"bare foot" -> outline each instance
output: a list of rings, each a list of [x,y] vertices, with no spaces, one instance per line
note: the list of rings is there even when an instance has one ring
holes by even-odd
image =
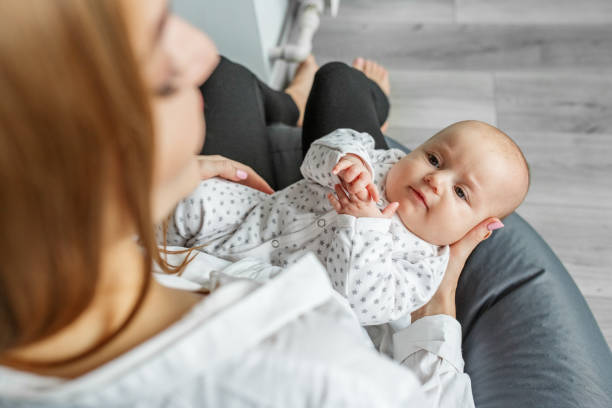
[[[388,97],[390,94],[390,85],[388,71],[382,66],[373,61],[358,57],[353,61],[352,66],[361,71],[370,79],[375,82]],[[382,133],[386,132],[388,125],[388,121],[386,121],[381,127]]]
[[[305,108],[308,96],[312,87],[315,74],[319,68],[319,67],[315,60],[313,55],[309,55],[305,60],[301,62],[297,69],[294,77],[284,92],[291,96],[298,108],[299,112],[299,118],[297,122],[298,127],[302,127]]]

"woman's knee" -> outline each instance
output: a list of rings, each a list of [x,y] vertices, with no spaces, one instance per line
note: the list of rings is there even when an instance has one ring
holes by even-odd
[[[333,78],[346,78],[351,75],[352,75],[352,71],[356,71],[353,68],[342,62],[336,61],[332,61],[334,62],[329,62],[320,67],[315,75],[315,81],[320,80],[318,81],[324,80],[326,81]]]

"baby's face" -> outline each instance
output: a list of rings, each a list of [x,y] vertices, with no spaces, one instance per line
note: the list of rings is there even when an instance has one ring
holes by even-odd
[[[446,245],[457,241],[479,223],[490,216],[497,216],[505,210],[508,203],[515,202],[517,194],[521,194],[521,177],[517,177],[516,164],[505,156],[496,143],[482,134],[479,129],[453,125],[420,146],[394,165],[388,174],[385,184],[386,197],[390,202],[399,201],[397,213],[405,226],[416,235],[430,243],[438,245]]]

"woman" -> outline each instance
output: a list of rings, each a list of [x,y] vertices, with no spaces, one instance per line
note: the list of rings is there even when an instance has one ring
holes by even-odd
[[[3,265],[0,275],[0,406],[302,406],[386,406],[407,405],[473,406],[468,377],[462,373],[459,326],[454,318],[454,292],[463,262],[478,242],[490,234],[484,222],[454,246],[446,277],[434,299],[413,316],[414,324],[398,334],[394,358],[414,372],[375,353],[352,315],[338,302],[321,267],[307,258],[263,287],[248,281],[231,282],[206,295],[168,288],[151,279],[151,259],[168,269],[158,254],[153,229],[202,178],[219,175],[235,180],[249,180],[250,185],[270,191],[250,168],[222,158],[196,158],[205,138],[199,87],[219,63],[215,48],[207,38],[170,13],[165,0],[81,1],[33,2],[24,0],[0,3],[0,170],[4,184],[0,191]]]

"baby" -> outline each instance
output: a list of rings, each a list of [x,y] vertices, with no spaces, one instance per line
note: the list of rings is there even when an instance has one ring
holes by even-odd
[[[429,301],[439,286],[449,259],[449,245],[457,241],[476,225],[492,216],[501,218],[512,212],[523,200],[529,187],[529,170],[522,152],[510,138],[495,127],[476,121],[463,121],[445,128],[409,154],[396,149],[375,150],[372,136],[347,129],[339,129],[313,143],[305,157],[300,170],[305,178],[271,196],[238,184],[219,179],[206,180],[188,197],[179,203],[169,221],[165,237],[168,245],[187,247],[201,246],[200,250],[233,261],[248,257],[257,257],[279,266],[288,266],[307,252],[313,252],[326,267],[335,290],[345,296],[362,325],[393,323],[400,327],[410,323],[410,313]]]

